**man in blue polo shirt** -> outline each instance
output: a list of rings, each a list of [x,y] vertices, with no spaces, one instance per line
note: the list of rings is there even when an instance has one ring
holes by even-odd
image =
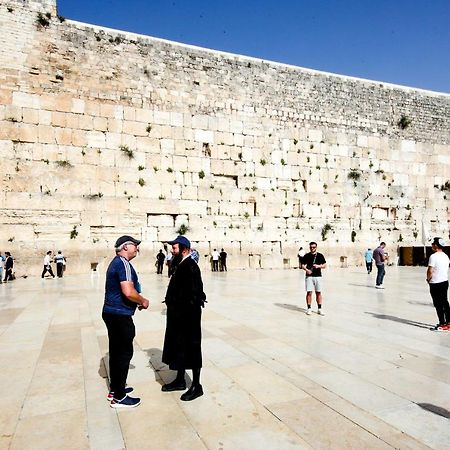
[[[107,398],[111,400],[110,407],[115,408],[131,408],[140,405],[140,399],[126,395],[134,390],[130,387],[126,388],[126,383],[130,362],[133,355],[133,340],[135,336],[135,328],[132,317],[137,307],[141,310],[149,307],[149,301],[140,294],[141,289],[136,272],[130,261],[138,255],[140,241],[126,235],[119,238],[115,244],[116,257],[111,261],[106,273],[105,294],[102,316],[108,331],[109,345],[110,391]]]

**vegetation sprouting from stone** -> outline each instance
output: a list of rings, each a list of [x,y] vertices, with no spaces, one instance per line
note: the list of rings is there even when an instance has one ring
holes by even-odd
[[[355,181],[359,181],[361,174],[359,170],[355,169],[351,169],[349,173],[348,174],[348,179]]]
[[[402,130],[406,129],[411,123],[411,119],[409,119],[406,115],[402,115],[397,124]]]
[[[332,230],[332,226],[331,225],[327,223],[322,227],[321,234],[322,239],[324,242],[327,238],[327,236],[328,232]]]
[[[186,234],[189,230],[189,227],[185,224],[181,224],[177,231],[177,234],[182,235]]]
[[[36,20],[39,26],[46,28],[47,27],[50,25],[51,14],[47,12],[48,13],[43,14],[40,12],[38,12],[37,18]]]
[[[134,154],[133,150],[132,150],[126,145],[120,145],[119,148],[129,159],[133,159],[134,158]]]
[[[56,161],[55,163],[58,167],[65,168],[70,168],[74,166],[67,160],[59,160],[61,161]]]

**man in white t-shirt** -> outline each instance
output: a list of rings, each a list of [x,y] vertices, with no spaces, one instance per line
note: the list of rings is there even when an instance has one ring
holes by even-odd
[[[450,308],[447,297],[448,285],[448,272],[450,260],[443,250],[446,244],[443,238],[435,237],[431,245],[434,253],[430,256],[427,270],[426,279],[429,284],[431,297],[438,316],[439,322],[436,326],[431,329],[434,331],[450,331]]]
[[[217,249],[213,249],[215,250],[212,253],[212,270],[213,272],[217,272],[219,270],[218,266],[220,255],[218,251],[217,253]]]

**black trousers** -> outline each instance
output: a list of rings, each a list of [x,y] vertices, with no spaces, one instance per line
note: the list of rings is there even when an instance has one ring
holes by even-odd
[[[447,293],[449,284],[448,281],[446,281],[439,283],[429,283],[431,297],[438,316],[439,324],[450,324],[450,308],[447,297]]]
[[[212,271],[218,271],[218,265],[219,261],[217,260],[213,260],[213,267]]]
[[[372,269],[372,264],[374,263],[370,262],[366,262],[366,268],[368,273],[371,273]]]
[[[56,265],[57,271],[57,275],[59,278],[63,277],[64,265],[63,263],[57,263]]]
[[[157,274],[162,274],[163,272],[163,270],[164,262],[157,262]]]
[[[125,397],[125,390],[127,377],[129,369],[129,365],[133,355],[133,340],[135,336],[135,328],[132,317],[123,315],[103,313],[102,316],[108,330],[109,346],[110,391],[114,392],[114,398],[119,400]]]
[[[47,270],[54,279],[55,276],[50,265],[48,266],[44,266],[43,271],[41,277],[42,278],[44,278],[45,273],[46,275]]]
[[[4,283],[5,281],[5,284],[8,280],[11,281],[13,280],[13,275],[12,277],[13,271],[12,267],[7,269],[5,269]]]

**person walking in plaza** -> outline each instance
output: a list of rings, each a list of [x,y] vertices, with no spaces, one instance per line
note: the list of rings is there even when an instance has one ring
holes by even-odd
[[[384,251],[386,245],[385,242],[381,242],[379,246],[373,251],[373,259],[375,262],[377,270],[376,285],[376,289],[384,289],[383,284],[385,273],[385,262],[387,258]]]
[[[429,259],[426,275],[426,279],[429,284],[430,293],[435,307],[439,322],[435,327],[431,328],[434,331],[450,331],[450,308],[447,295],[448,291],[448,273],[450,261],[447,255],[443,250],[446,244],[443,238],[435,237],[431,245],[433,253]]]
[[[140,399],[129,396],[133,389],[125,386],[129,369],[129,365],[133,355],[133,342],[135,335],[135,328],[133,317],[137,306],[139,310],[149,308],[149,300],[141,295],[141,288],[136,271],[130,262],[138,255],[140,241],[130,236],[124,235],[117,239],[115,246],[116,255],[109,264],[106,274],[105,291],[102,318],[107,328],[109,343],[109,358],[110,390],[107,397],[112,408],[132,408],[140,405]]]
[[[55,277],[51,265],[51,259],[52,251],[48,251],[44,257],[43,264],[43,270],[41,276],[43,279],[47,271],[49,273],[54,279]]]
[[[227,261],[226,263],[227,257],[227,253],[222,247],[220,254],[219,253],[220,261],[220,271],[227,271]]]
[[[191,401],[203,395],[203,390],[200,381],[200,375],[202,364],[201,339],[201,323],[202,309],[206,300],[199,266],[190,256],[191,242],[184,236],[179,236],[174,240],[167,243],[172,245],[174,257],[177,261],[176,268],[170,280],[165,299],[167,308],[166,319],[166,327],[162,358],[162,362],[168,365],[171,370],[176,370],[177,374],[175,380],[162,386],[161,391],[166,392],[186,390],[185,369],[191,369],[193,377],[191,387],[180,397],[182,401]]]
[[[172,269],[173,255],[171,251],[168,251],[165,259],[169,278],[172,276]]]
[[[162,274],[163,272],[164,263],[166,258],[166,256],[161,249],[160,249],[156,257],[157,269],[157,274]]]
[[[302,263],[302,268],[305,272],[305,281],[306,297],[307,309],[306,314],[311,315],[312,292],[315,291],[316,295],[316,300],[318,309],[317,313],[320,315],[324,315],[322,308],[322,269],[326,269],[326,260],[322,253],[317,252],[317,242],[310,242],[309,246],[310,252],[305,254]]]
[[[219,251],[218,253],[216,249],[215,248],[211,255],[212,261],[212,270],[213,272],[217,272],[218,270],[218,265],[220,257]]]
[[[62,278],[63,276],[64,270],[65,268],[66,260],[61,250],[60,250],[54,258],[55,264],[56,262],[57,276],[58,278]]]
[[[4,265],[4,273],[5,271],[3,283],[4,282],[5,284],[8,280],[11,281],[14,279],[13,272],[14,262],[13,257],[12,257],[10,252],[6,251],[8,252],[5,252],[5,257],[6,257]]]
[[[366,267],[368,275],[369,274],[372,272],[373,256],[373,252],[370,247],[365,251],[364,256]]]

